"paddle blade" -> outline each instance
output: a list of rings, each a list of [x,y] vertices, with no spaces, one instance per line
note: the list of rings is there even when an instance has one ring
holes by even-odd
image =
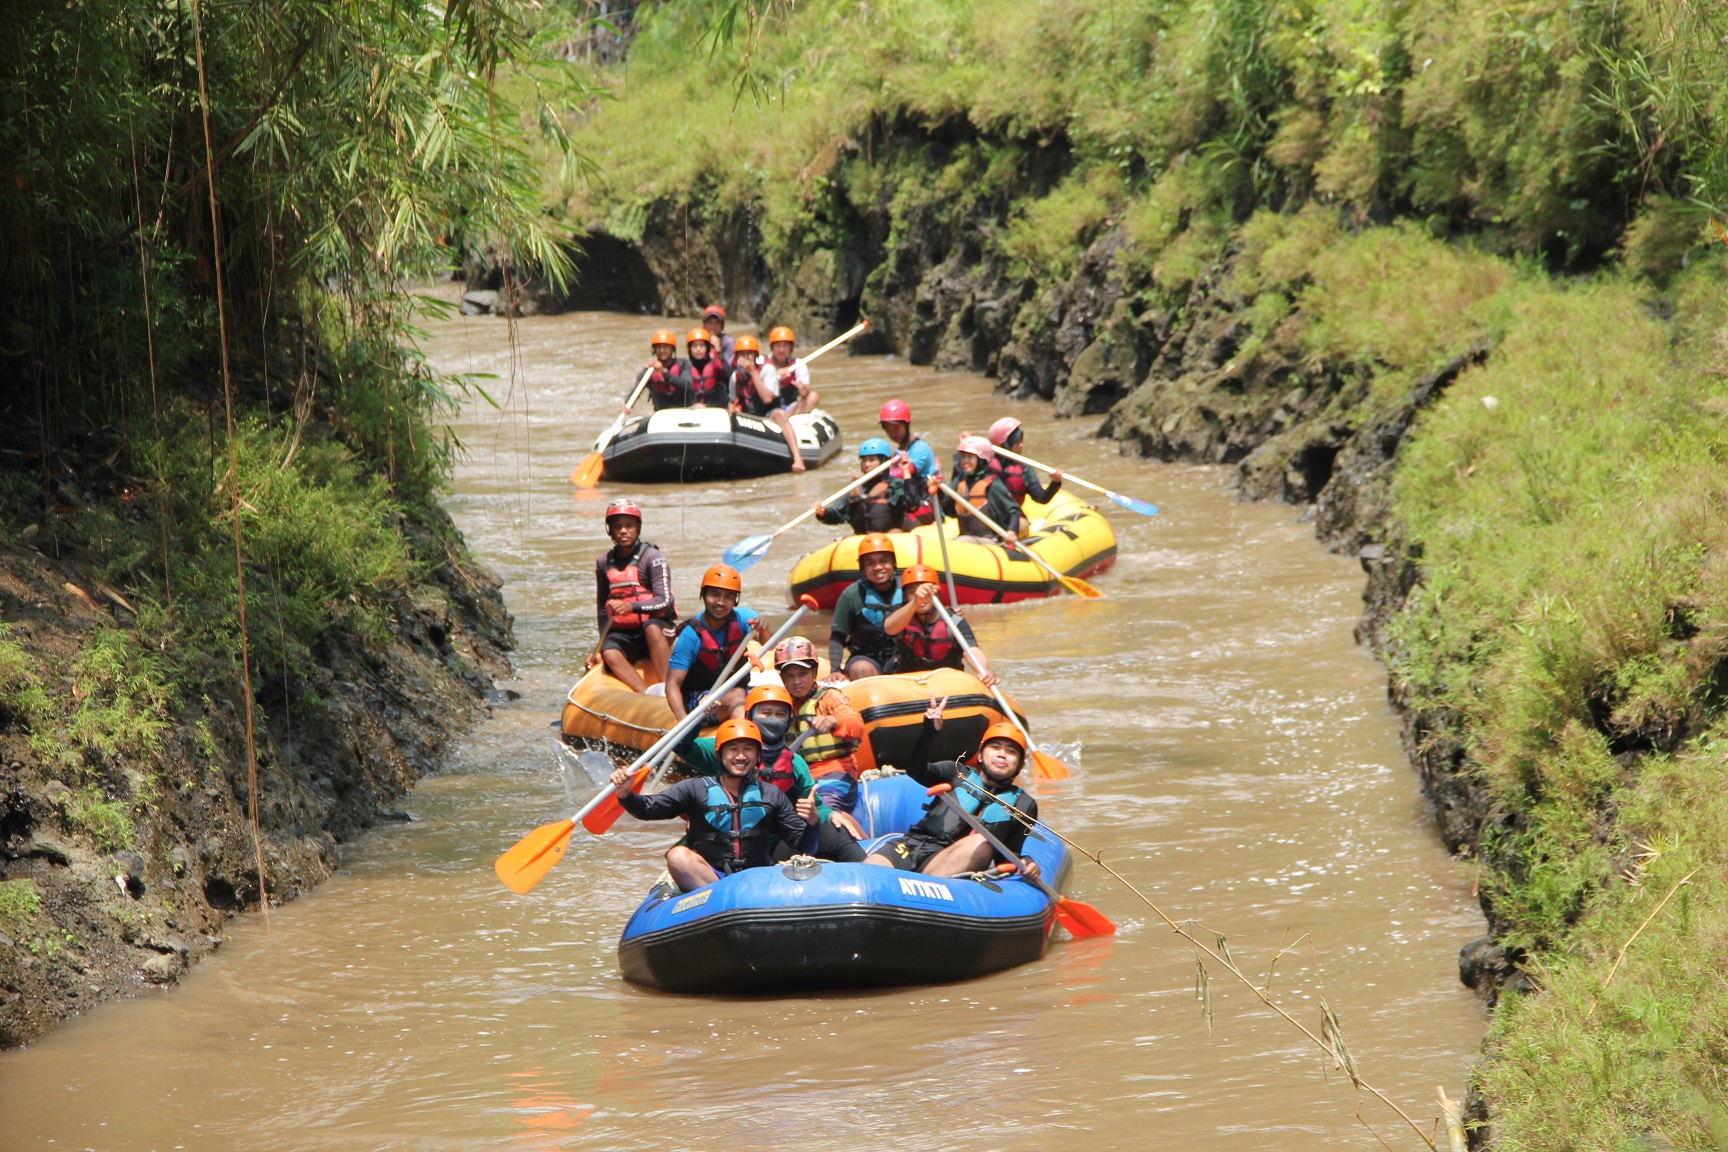
[[[741,540],[725,551],[722,558],[723,563],[741,572],[754,565],[765,555],[773,537],[769,535],[758,535]]]
[[[581,489],[592,489],[597,485],[602,476],[604,465],[604,458],[602,452],[594,452],[583,459],[571,474],[571,482]]]
[[[610,829],[624,812],[622,804],[616,789],[608,791],[596,807],[583,816],[581,823],[590,833],[598,835],[604,833]],[[650,771],[652,766],[643,766],[632,776],[629,789],[633,792],[640,790]]]
[[[1071,777],[1071,771],[1061,760],[1040,750],[1034,750],[1032,757],[1035,776],[1042,779],[1066,779]]]
[[[1059,897],[1056,909],[1058,922],[1077,938],[1116,934],[1116,925],[1095,908],[1082,902],[1065,897]]]
[[[538,827],[525,836],[495,861],[495,872],[506,887],[518,894],[526,894],[563,858],[575,828],[575,820],[567,819]]]
[[[1104,594],[1086,581],[1076,578],[1063,576],[1059,578],[1062,586],[1071,592],[1086,598],[1102,598]]]
[[[1156,516],[1160,511],[1157,506],[1136,498],[1120,494],[1112,491],[1106,492],[1107,497],[1120,506],[1146,516]]]

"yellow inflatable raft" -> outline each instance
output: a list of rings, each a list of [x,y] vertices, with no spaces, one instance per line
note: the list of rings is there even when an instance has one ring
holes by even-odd
[[[1065,492],[1059,492],[1047,505],[1028,501],[1022,508],[1032,527],[1020,542],[1066,576],[1083,577],[1110,567],[1116,556],[1116,539],[1105,515]],[[1033,560],[999,545],[957,540],[953,519],[945,519],[956,592],[961,603],[1003,603],[1055,595],[1061,590],[1057,582]],[[823,609],[832,609],[845,589],[860,577],[857,550],[860,536],[846,536],[800,559],[790,575],[793,601],[805,594],[813,595]],[[925,525],[908,532],[893,532],[899,569],[918,562],[944,572],[943,556],[935,525]]]
[[[973,752],[989,724],[1006,719],[986,687],[967,671],[941,669],[929,672],[877,676],[850,682],[843,690],[864,721],[867,735],[855,756],[861,770],[903,763],[918,735],[931,696],[950,698],[931,759],[948,759]],[[566,741],[601,743],[644,751],[671,727],[674,718],[663,696],[634,693],[600,665],[595,666],[570,690],[563,711],[561,729]],[[651,666],[637,665],[645,680],[655,682]],[[1011,697],[1006,697],[1024,724],[1024,717]],[[819,674],[828,675],[827,661],[821,660]]]

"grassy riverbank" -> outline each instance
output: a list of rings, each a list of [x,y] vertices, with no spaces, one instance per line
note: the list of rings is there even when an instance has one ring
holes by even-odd
[[[1728,459],[1728,253],[1712,207],[1728,201],[1723,59],[1713,13],[1645,4],[1566,6],[1090,3],[1085,0],[912,4],[811,0],[710,59],[697,44],[726,1],[643,8],[627,67],[595,73],[621,100],[597,106],[576,137],[603,175],[562,202],[571,224],[640,245],[667,301],[688,304],[732,278],[690,287],[691,269],[762,266],[760,321],[827,324],[851,308],[873,317],[885,344],[924,362],[978,367],[1073,414],[1107,414],[1108,434],[1145,453],[1235,464],[1249,494],[1319,501],[1322,534],[1337,547],[1384,546],[1373,636],[1380,639],[1418,760],[1441,765],[1450,835],[1480,859],[1483,900],[1514,981],[1499,999],[1478,1078],[1500,1148],[1718,1147],[1728,1136],[1728,1097],[1718,1079],[1728,1035],[1728,875],[1721,781],[1728,772]]]

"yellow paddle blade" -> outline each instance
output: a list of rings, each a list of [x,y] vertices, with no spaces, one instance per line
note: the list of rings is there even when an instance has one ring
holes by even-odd
[[[1070,769],[1060,760],[1040,750],[1034,750],[1032,757],[1035,777],[1043,779],[1066,779],[1072,776]]]
[[[571,474],[571,482],[578,487],[585,489],[592,489],[597,485],[602,476],[604,465],[603,453],[595,452],[584,458]]]
[[[502,883],[513,892],[524,894],[531,890],[564,856],[576,825],[572,818],[538,827],[525,836],[495,861],[495,871]]]
[[[1058,577],[1062,585],[1071,592],[1086,598],[1102,598],[1104,594],[1084,580],[1071,577]]]

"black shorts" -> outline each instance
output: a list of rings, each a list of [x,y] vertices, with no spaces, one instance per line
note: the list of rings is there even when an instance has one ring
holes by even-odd
[[[872,854],[880,855],[888,859],[897,869],[919,873],[944,848],[941,844],[920,838],[898,835],[887,840],[872,850]]]
[[[656,621],[650,621],[639,628],[630,630],[611,629],[600,647],[602,651],[609,649],[621,652],[627,661],[634,662],[649,659],[650,655],[644,630],[649,627],[660,627],[663,632],[667,630]]]

